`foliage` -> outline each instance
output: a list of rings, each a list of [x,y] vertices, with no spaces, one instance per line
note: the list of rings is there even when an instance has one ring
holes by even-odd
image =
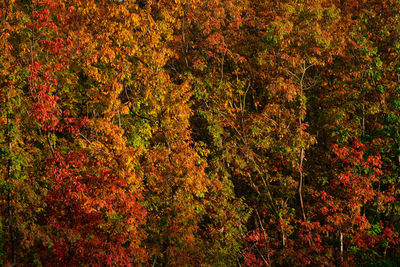
[[[0,0],[0,214],[0,263],[5,265],[120,266],[299,266],[303,265],[352,266],[394,265],[400,260],[400,212],[399,193],[400,149],[400,2],[387,0],[347,1],[175,0],[85,0]]]

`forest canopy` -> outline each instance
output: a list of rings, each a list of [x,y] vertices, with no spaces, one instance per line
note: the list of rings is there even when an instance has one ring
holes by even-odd
[[[400,260],[400,0],[98,0],[0,0],[0,264],[9,266],[395,266]]]

